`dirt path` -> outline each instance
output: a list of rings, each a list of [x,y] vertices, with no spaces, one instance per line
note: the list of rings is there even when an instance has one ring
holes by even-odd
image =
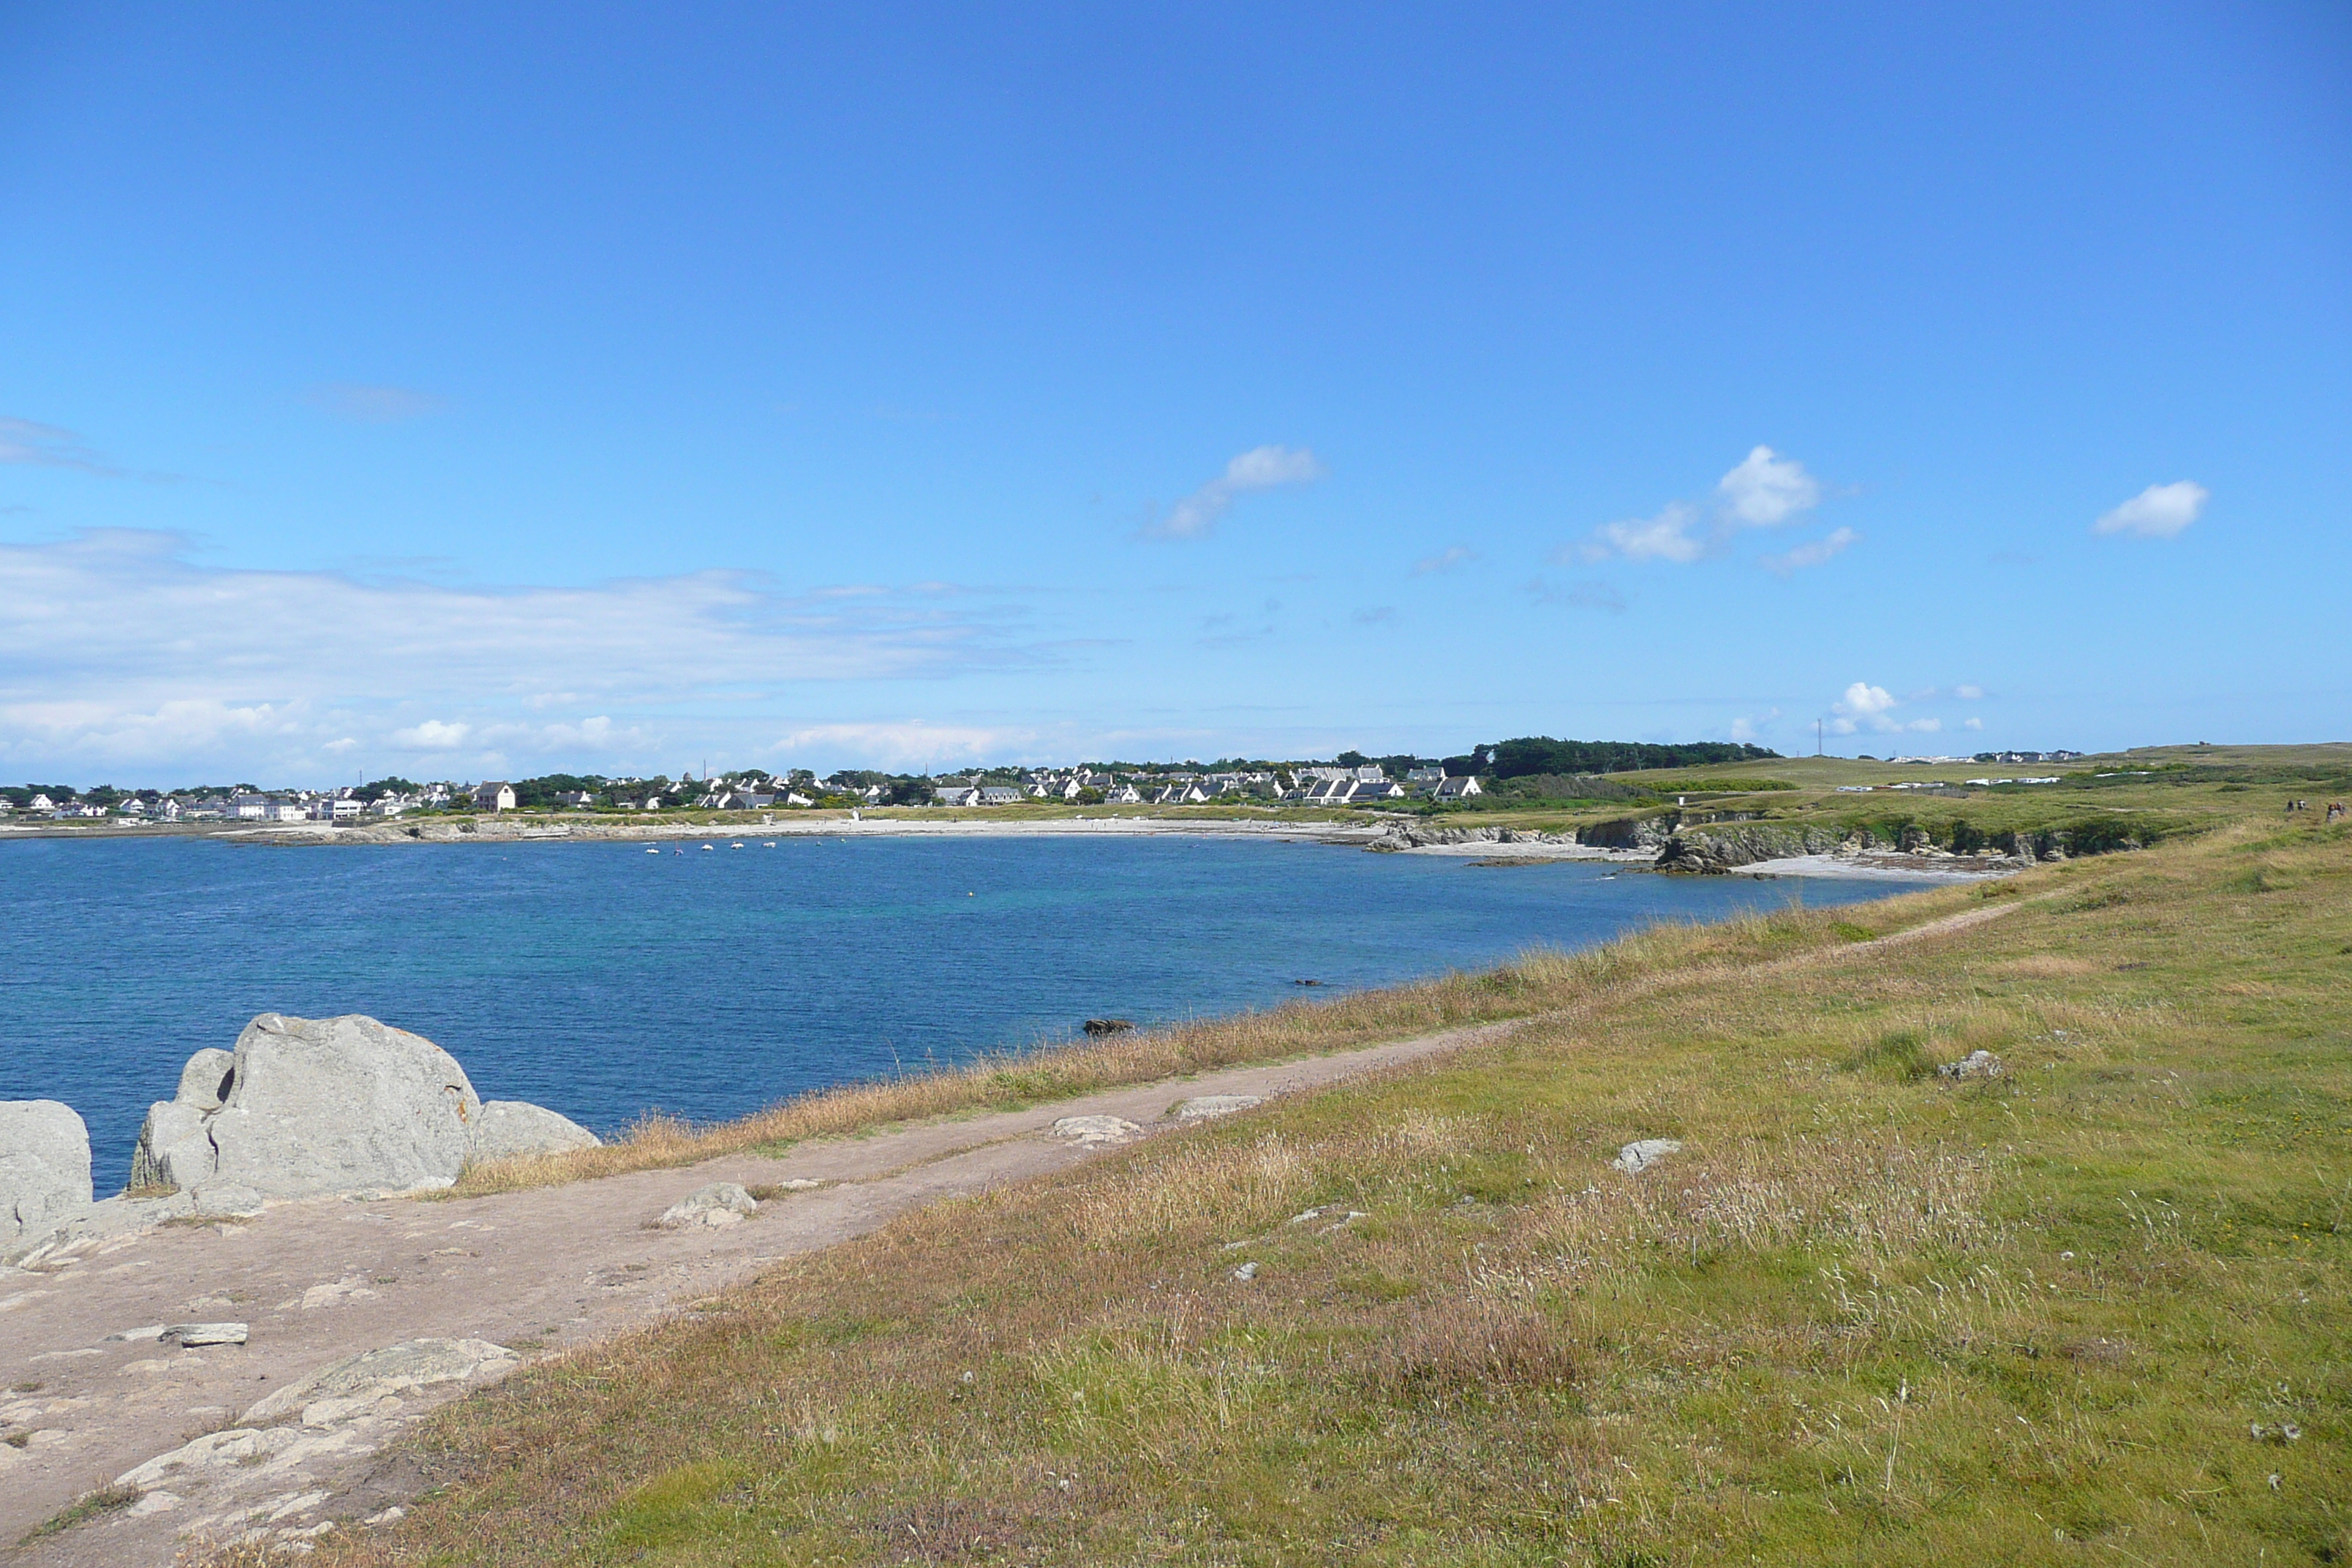
[[[275,1389],[352,1356],[417,1339],[492,1342],[533,1356],[603,1337],[683,1307],[776,1260],[863,1235],[914,1206],[1065,1168],[1097,1148],[1050,1134],[1056,1118],[1087,1114],[1126,1118],[1152,1136],[1181,1125],[1168,1116],[1176,1102],[1203,1094],[1270,1096],[1306,1090],[1497,1037],[1517,1024],[1468,1028],[1342,1053],[1098,1093],[1024,1111],[983,1115],[801,1145],[781,1159],[727,1157],[695,1166],[465,1200],[316,1201],[272,1206],[249,1225],[167,1228],[110,1241],[53,1272],[0,1272],[0,1541],[12,1543],[83,1495],[204,1434],[223,1430]],[[373,1513],[407,1489],[397,1477],[371,1476],[372,1458],[434,1405],[482,1381],[479,1373],[356,1411],[309,1412],[255,1447],[149,1481],[137,1506],[5,1552],[14,1564],[165,1564],[183,1535],[232,1537],[258,1521],[287,1531]],[[722,1179],[757,1185],[813,1179],[827,1185],[769,1200],[750,1221],[719,1229],[660,1230],[649,1223],[690,1190]],[[248,1344],[193,1350],[107,1336],[153,1325],[229,1319],[251,1325]]]
[[[1031,1110],[925,1123],[798,1146],[779,1160],[730,1155],[698,1165],[465,1200],[320,1201],[276,1205],[247,1225],[170,1228],[114,1239],[44,1273],[0,1271],[0,1542],[13,1542],[86,1493],[205,1434],[235,1429],[238,1415],[278,1388],[359,1354],[424,1338],[508,1347],[528,1358],[593,1341],[682,1309],[777,1260],[863,1235],[918,1205],[1069,1167],[1097,1147],[1052,1134],[1053,1122],[1068,1115],[1124,1117],[1150,1137],[1180,1128],[1172,1108],[1198,1095],[1271,1096],[1305,1091],[1498,1037],[1545,1016],[1323,1056],[1110,1090]],[[421,1479],[385,1448],[433,1406],[518,1363],[500,1355],[464,1377],[342,1410],[314,1404],[204,1462],[142,1479],[138,1504],[0,1554],[14,1568],[169,1564],[182,1538],[229,1538],[257,1525],[291,1532],[366,1517],[416,1491]],[[825,1184],[768,1201],[750,1221],[719,1229],[660,1230],[650,1222],[687,1192],[721,1179],[756,1186],[803,1180]],[[1888,948],[1963,932],[2033,902],[2020,899],[1965,910],[1880,939],[1754,965],[1759,972],[1869,959]],[[218,1319],[249,1323],[249,1343],[194,1350],[107,1336],[155,1325]],[[1633,982],[1635,994],[1691,976],[1659,973]]]

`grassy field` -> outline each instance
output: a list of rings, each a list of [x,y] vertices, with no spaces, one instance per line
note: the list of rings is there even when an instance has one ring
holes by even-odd
[[[924,1212],[703,1304],[688,1320],[532,1370],[440,1415],[423,1454],[450,1482],[396,1526],[320,1542],[318,1563],[2155,1563],[2352,1562],[2352,835],[2266,820],[1973,888],[1634,942],[1454,983],[1428,1022],[1521,1010],[1531,1021],[1502,1045],[1103,1156],[1066,1175]],[[2008,910],[1987,923],[1894,947],[1862,939],[1970,908]],[[1637,1176],[1610,1167],[1620,1143],[1657,1135],[1684,1149]],[[1955,1082],[1933,1070],[1978,1048],[1999,1055],[2002,1075]]]

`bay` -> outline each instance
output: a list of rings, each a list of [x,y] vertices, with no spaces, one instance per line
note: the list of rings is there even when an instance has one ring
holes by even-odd
[[[1531,945],[1580,949],[1660,920],[1710,921],[1790,903],[1838,905],[1901,891],[1883,882],[1661,877],[1592,860],[1506,868],[1307,843],[1210,837],[790,837],[650,855],[631,843],[271,848],[210,839],[0,843],[0,1098],[64,1100],[89,1122],[100,1194],[118,1189],[148,1102],[172,1096],[181,1065],[195,1048],[229,1046],[253,1015],[365,1013],[431,1038],[457,1056],[484,1097],[540,1101],[609,1135],[656,1107],[701,1121],[742,1114],[799,1091],[1072,1037],[1089,1016],[1169,1022],[1496,963]]]

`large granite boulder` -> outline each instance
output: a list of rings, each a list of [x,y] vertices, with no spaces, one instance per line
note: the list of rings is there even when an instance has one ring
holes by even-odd
[[[403,1190],[451,1185],[467,1161],[482,1103],[457,1061],[432,1042],[359,1015],[313,1021],[264,1013],[241,1032],[226,1075],[217,1072],[219,1052],[200,1052],[184,1072],[178,1099],[152,1106],[133,1161],[132,1188],[169,1186],[194,1192],[215,1184],[235,1184],[274,1198],[368,1190]]]
[[[269,1198],[449,1186],[469,1162],[595,1144],[595,1136],[553,1111],[520,1101],[482,1102],[457,1059],[424,1037],[357,1015],[314,1021],[266,1013],[246,1026],[233,1051],[200,1050],[187,1062],[174,1100],[152,1106],[132,1160],[131,1191],[236,1189]]]
[[[30,1232],[45,1231],[92,1205],[89,1131],[79,1114],[59,1101],[41,1100],[0,1101],[0,1245]]]
[[[473,1125],[469,1161],[478,1163],[516,1155],[561,1152],[569,1149],[597,1146],[602,1142],[596,1135],[556,1111],[528,1102],[496,1100],[484,1102]]]

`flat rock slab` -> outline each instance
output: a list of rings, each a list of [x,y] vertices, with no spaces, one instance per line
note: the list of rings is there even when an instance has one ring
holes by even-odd
[[[1107,1115],[1066,1116],[1056,1120],[1048,1130],[1051,1136],[1089,1145],[1123,1142],[1139,1135],[1143,1130],[1139,1124],[1121,1117]]]

